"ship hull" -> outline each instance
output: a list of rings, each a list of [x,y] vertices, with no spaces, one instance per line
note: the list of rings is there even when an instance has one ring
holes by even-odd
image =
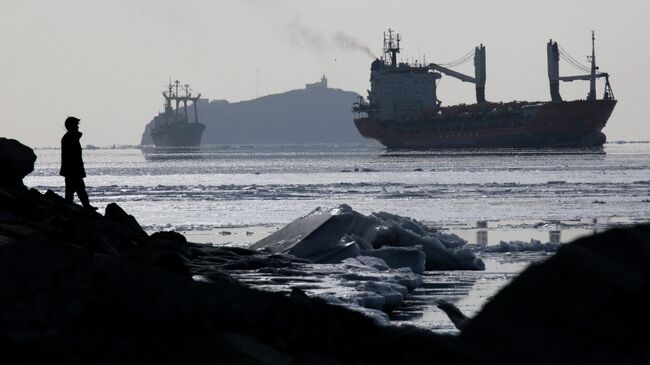
[[[163,127],[152,129],[150,134],[155,147],[197,147],[200,145],[203,132],[205,128],[204,124],[194,122],[196,123],[179,123],[167,125]]]
[[[409,149],[501,148],[583,147],[600,147],[605,143],[606,137],[601,131],[605,126],[616,104],[616,100],[579,100],[567,102],[550,102],[538,104],[529,103],[528,108],[534,107],[534,111],[525,111],[521,108],[498,113],[476,112],[480,105],[451,107],[462,110],[451,116],[436,115],[424,116],[406,121],[382,121],[372,116],[355,119],[355,124],[362,136],[375,140],[392,150]]]

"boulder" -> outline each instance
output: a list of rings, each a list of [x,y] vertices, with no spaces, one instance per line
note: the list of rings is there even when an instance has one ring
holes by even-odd
[[[531,265],[487,303],[479,314],[465,324],[460,339],[473,356],[485,363],[506,364],[534,363],[543,364],[561,363],[572,364],[646,364],[650,363],[650,283],[650,223],[629,228],[612,230],[562,245],[554,256],[539,264]]]
[[[32,149],[15,140],[0,137],[0,187],[13,186],[18,186],[23,187],[22,179],[34,170],[34,164],[36,160],[36,155]]]
[[[187,276],[175,275],[152,266],[126,260],[122,256],[88,255],[83,251],[64,248],[45,237],[34,237],[0,247],[0,336],[3,340],[0,349],[0,362],[5,363],[29,363],[104,364],[120,363],[131,364],[161,363],[170,364],[204,363],[250,364],[417,363],[429,363],[433,357],[443,363],[457,356],[444,338],[428,331],[407,327],[380,326],[364,315],[297,293],[291,297],[278,293],[263,292],[205,275],[208,280],[198,282]],[[371,288],[383,294],[367,299],[385,302],[385,297],[398,299],[401,295],[397,289],[370,283]]]
[[[133,216],[128,214],[120,207],[115,203],[111,203],[106,206],[105,211],[105,218],[112,221],[120,224],[128,228],[130,232],[134,237],[142,239],[148,236],[146,232],[142,229],[140,225],[137,221]]]

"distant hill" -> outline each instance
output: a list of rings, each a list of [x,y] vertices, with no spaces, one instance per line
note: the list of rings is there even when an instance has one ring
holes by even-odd
[[[361,142],[366,140],[358,133],[353,121],[352,104],[359,98],[357,93],[327,87],[327,81],[324,77],[320,82],[306,85],[306,88],[262,97],[253,100],[231,103],[224,100],[200,100],[197,104],[200,121],[206,125],[201,144],[282,144],[305,143],[338,143]],[[146,145],[153,144],[149,135],[150,121],[143,134],[141,144]],[[193,120],[193,109],[189,114]]]

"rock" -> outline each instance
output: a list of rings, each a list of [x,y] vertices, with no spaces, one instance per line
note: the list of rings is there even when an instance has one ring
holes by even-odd
[[[187,258],[191,258],[192,254],[190,249],[191,245],[187,241],[185,237],[179,233],[171,231],[166,231],[162,232],[156,232],[149,236],[149,239],[142,243],[142,245],[160,250],[169,250],[177,252]]]
[[[138,247],[133,247],[125,251],[122,256],[127,261],[148,265],[173,273],[188,276],[190,272],[188,265],[189,261],[173,249],[157,249],[149,247],[137,246]]]
[[[15,238],[24,238],[38,231],[37,230],[25,224],[20,224],[0,223],[0,233],[7,236]]]
[[[466,348],[471,350],[473,356],[485,363],[516,364],[532,361],[539,364],[562,363],[607,364],[650,364],[650,314],[647,310],[650,306],[650,224],[624,229],[616,229],[575,241],[561,246],[555,255],[540,264],[531,265],[487,303],[478,315],[466,323],[460,338]]]
[[[295,363],[293,357],[289,355],[278,351],[269,346],[259,342],[251,337],[235,333],[224,332],[217,334],[200,337],[192,340],[185,344],[184,351],[172,352],[168,356],[161,360],[165,363],[169,362],[183,364],[205,364],[207,359],[215,359],[215,355],[218,355],[217,361],[209,362],[215,364],[248,364],[271,365],[287,365]],[[142,364],[149,363],[156,363],[155,359],[143,359]]]
[[[0,352],[0,362],[9,363],[18,358],[23,363],[60,363],[81,364],[110,363],[232,363],[429,363],[434,358],[440,363],[447,363],[452,359],[462,361],[466,356],[455,353],[445,338],[426,331],[412,328],[380,326],[365,316],[297,293],[290,297],[277,293],[262,292],[224,281],[196,282],[189,277],[174,275],[151,266],[125,260],[121,257],[91,256],[80,250],[66,249],[45,237],[35,237],[0,247],[0,336],[3,340]],[[378,286],[376,291],[390,291]]]
[[[303,300],[304,298],[308,298],[308,296],[302,289],[298,288],[293,288],[290,294],[290,298],[294,300]]]
[[[24,187],[22,180],[25,176],[33,171],[36,156],[32,149],[15,140],[0,137],[0,187],[13,186],[20,187]]]
[[[462,330],[465,325],[469,319],[466,315],[461,312],[453,303],[448,302],[444,300],[437,300],[437,307],[441,309],[450,319],[457,329]]]
[[[151,235],[150,239],[154,240],[158,240],[177,243],[178,244],[187,244],[187,239],[183,235],[177,232],[173,231],[159,231],[161,232],[156,232]]]
[[[143,230],[137,221],[133,216],[128,214],[120,207],[116,203],[111,203],[106,206],[105,211],[105,218],[120,224],[128,228],[131,234],[136,238],[142,239],[148,237],[147,233]]]

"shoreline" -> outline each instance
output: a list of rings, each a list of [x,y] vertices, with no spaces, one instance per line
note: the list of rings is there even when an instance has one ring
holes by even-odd
[[[432,222],[423,221],[428,227],[435,227],[443,232],[457,235],[472,244],[476,244],[481,240],[487,240],[487,245],[492,246],[497,245],[501,242],[537,240],[543,242],[567,243],[583,237],[615,228],[630,227],[643,221],[626,217],[611,217],[598,219],[534,220],[522,220],[518,221],[508,220],[470,222],[466,221],[460,221],[452,222],[442,225]],[[230,245],[247,247],[287,225],[273,222],[267,224],[241,225],[226,225],[215,227],[205,226],[198,229],[186,229],[189,227],[166,225],[144,225],[143,227],[149,234],[157,231],[174,229],[188,237],[192,237],[192,242],[220,245]],[[481,222],[487,225],[481,228],[476,225]],[[478,233],[485,231],[487,235]]]
[[[0,360],[10,363],[62,362],[74,364],[111,363],[317,363],[398,363],[487,364],[555,363],[626,364],[648,363],[650,287],[650,223],[612,229],[565,244],[518,242],[497,245],[497,252],[489,246],[468,246],[462,238],[432,229],[411,218],[383,212],[365,216],[344,205],[328,211],[314,210],[255,244],[266,252],[231,246],[217,246],[193,243],[177,232],[145,232],[135,218],[115,203],[108,204],[103,215],[67,202],[53,191],[28,190],[21,181],[32,171],[36,157],[28,147],[0,137],[1,160],[9,173],[0,175],[0,289]],[[447,269],[483,269],[497,279],[492,286],[476,287],[487,300],[470,318],[450,302],[438,304],[460,330],[454,334],[439,334],[408,325],[385,326],[375,307],[393,312],[404,298],[426,302],[441,292],[450,299],[482,278]],[[361,282],[366,294],[349,299],[367,303],[365,315],[331,303],[317,291],[329,294],[331,289],[322,283],[340,280]],[[235,278],[245,271],[263,276],[269,285],[285,285],[286,289],[276,293],[248,288]],[[511,279],[499,267],[518,271],[520,250],[532,250],[543,257]],[[435,278],[424,282],[411,271],[425,269],[424,274]],[[503,251],[495,271],[488,258]],[[287,286],[287,276],[302,281],[302,285]],[[407,296],[417,286],[423,291]],[[389,263],[409,269],[391,269]]]

